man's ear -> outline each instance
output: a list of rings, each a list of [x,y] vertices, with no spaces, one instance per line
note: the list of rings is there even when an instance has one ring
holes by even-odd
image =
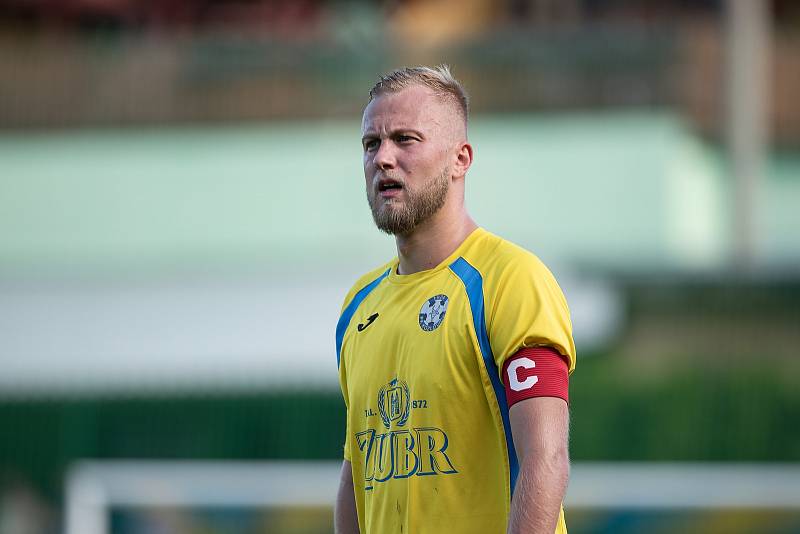
[[[453,170],[454,177],[463,177],[471,166],[473,159],[473,147],[468,143],[465,142],[460,144],[455,155],[455,162]]]

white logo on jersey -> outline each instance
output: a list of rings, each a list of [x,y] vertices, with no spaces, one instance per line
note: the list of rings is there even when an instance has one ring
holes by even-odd
[[[511,362],[507,368],[507,372],[511,389],[515,391],[521,391],[533,387],[538,381],[538,376],[534,375],[528,377],[521,382],[518,378],[517,372],[519,368],[530,369],[535,368],[535,362],[529,358],[525,357],[521,357]]]
[[[442,322],[445,316],[449,300],[447,296],[443,294],[439,294],[426,300],[421,307],[419,314],[419,323],[421,328],[425,331],[431,331],[437,328]]]

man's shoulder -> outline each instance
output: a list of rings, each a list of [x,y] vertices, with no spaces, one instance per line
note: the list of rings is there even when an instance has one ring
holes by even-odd
[[[359,291],[371,284],[385,275],[391,268],[395,261],[396,260],[392,260],[373,269],[359,277],[349,290],[344,300],[343,306],[346,306],[354,297]]]
[[[536,254],[525,248],[504,238],[503,238],[485,230],[482,238],[475,246],[468,250],[464,257],[470,263],[480,272],[485,275],[493,275],[508,274],[525,271],[543,271],[549,274],[549,270]]]
[[[395,262],[395,260],[391,260],[371,270],[359,277],[352,287],[350,291],[357,291],[364,287],[385,274],[392,266]]]

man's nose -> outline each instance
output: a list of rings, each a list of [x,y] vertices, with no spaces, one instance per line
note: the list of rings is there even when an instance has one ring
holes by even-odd
[[[394,147],[392,142],[387,140],[388,141],[381,142],[374,156],[374,162],[375,166],[382,170],[393,169],[396,164],[396,156]]]

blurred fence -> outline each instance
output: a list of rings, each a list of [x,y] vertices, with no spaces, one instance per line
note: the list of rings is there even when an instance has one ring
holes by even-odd
[[[32,126],[45,127],[87,124],[119,124],[335,116],[359,114],[377,74],[404,63],[424,62],[429,56],[448,61],[470,89],[474,108],[480,111],[624,105],[662,106],[676,101],[676,79],[670,75],[677,64],[677,39],[674,32],[633,33],[617,27],[600,32],[504,32],[434,51],[381,45],[379,35],[333,38],[308,42],[218,34],[184,37],[162,34],[143,36],[124,34],[50,37],[41,39],[2,37],[0,47],[0,125],[7,127]]]
[[[612,353],[582,354],[580,365],[571,382],[572,455],[575,460],[800,462],[800,432],[793,422],[800,419],[800,377],[794,342],[784,338],[768,339],[736,353],[736,330],[728,331],[733,340],[719,339],[716,352],[709,346],[692,349],[680,344],[688,337],[686,323],[679,322],[687,310],[694,310],[694,322],[713,322],[724,316],[740,325],[773,323],[773,332],[796,336],[791,325],[797,323],[800,288],[795,284],[780,284],[754,291],[751,287],[713,286],[664,286],[658,291],[628,288],[631,328],[640,330],[635,337],[628,331]],[[23,474],[48,495],[58,499],[64,469],[79,458],[294,459],[338,459],[342,454],[344,410],[340,394],[334,390],[281,389],[246,392],[216,391],[183,395],[162,393],[147,396],[45,399],[0,399],[0,426],[5,434],[0,442],[0,472]],[[629,344],[631,337],[646,338],[650,352]],[[665,330],[676,344],[663,345]],[[640,326],[656,322],[663,330]]]
[[[194,461],[96,461],[79,463],[71,469],[66,483],[67,534],[102,534],[167,530],[174,534],[220,531],[230,534],[246,534],[266,531],[284,534],[320,534],[330,532],[341,461],[198,462]],[[800,468],[788,464],[674,463],[652,463],[642,462],[606,463],[579,462],[573,465],[565,504],[571,531],[582,534],[612,534],[694,532],[735,534],[758,531],[762,534],[795,531],[800,525],[800,493],[794,490],[800,483]]]
[[[344,410],[338,393],[289,393],[285,392],[128,399],[91,399],[60,401],[5,401],[0,404],[0,419],[5,435],[0,446],[1,469],[7,476],[24,475],[49,497],[58,499],[66,466],[79,459],[169,458],[202,459],[336,459],[342,456]],[[577,460],[715,461],[800,461],[800,434],[792,423],[800,418],[800,394],[797,387],[751,368],[735,372],[682,372],[678,379],[634,383],[623,369],[608,366],[609,358],[588,359],[572,382],[572,457]],[[621,378],[612,378],[617,369]]]
[[[434,49],[394,46],[381,40],[375,28],[365,33],[342,31],[325,39],[295,40],[219,33],[190,35],[112,33],[92,35],[46,35],[41,37],[0,35],[0,127],[58,127],[92,124],[130,124],[353,115],[359,113],[376,74],[401,64],[448,61],[470,89],[474,109],[480,112],[625,106],[681,108],[702,131],[716,135],[723,123],[719,94],[724,91],[722,33],[714,18],[679,27],[668,24],[645,31],[626,26],[599,27],[588,33],[581,28],[524,30],[511,28]],[[793,59],[798,46],[798,36],[778,33],[774,39],[771,103],[775,137],[779,142],[795,144],[800,137],[800,107],[795,98],[800,68]]]

